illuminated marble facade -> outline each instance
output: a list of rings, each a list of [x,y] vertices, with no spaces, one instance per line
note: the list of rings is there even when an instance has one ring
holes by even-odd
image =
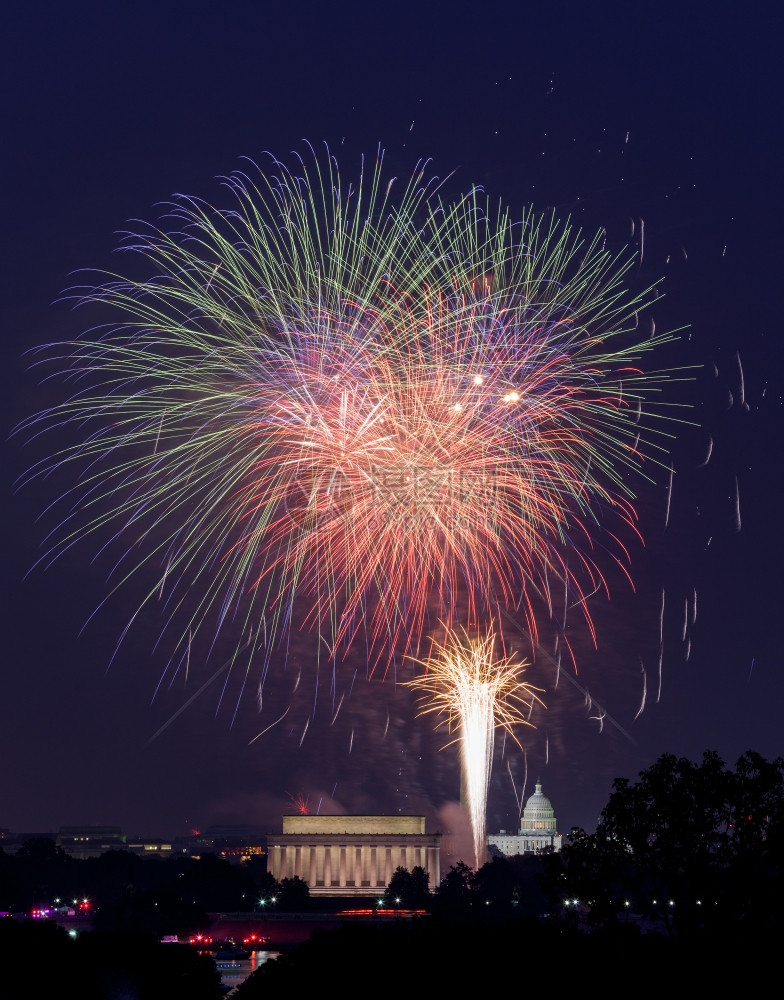
[[[562,836],[556,832],[556,820],[551,802],[542,792],[541,782],[537,780],[534,794],[529,797],[521,818],[520,829],[517,834],[508,834],[504,831],[489,835],[487,839],[488,847],[504,855],[510,856],[528,853],[540,853],[547,847],[557,852],[561,850]]]
[[[372,896],[384,890],[397,867],[411,868],[419,866],[429,873],[431,887],[440,883],[440,834],[426,834],[424,816],[387,816],[351,815],[341,816],[285,815],[283,819],[283,834],[268,837],[269,868],[277,880],[298,876],[308,883],[312,895],[347,896]]]

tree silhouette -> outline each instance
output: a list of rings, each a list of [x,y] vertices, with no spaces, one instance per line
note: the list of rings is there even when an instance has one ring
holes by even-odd
[[[280,909],[288,911],[308,910],[310,903],[310,895],[308,883],[297,875],[290,878],[285,878],[280,881],[277,902]]]
[[[627,921],[629,913],[635,913],[670,934],[704,933],[740,925],[749,933],[775,920],[774,899],[784,882],[781,854],[784,825],[784,759],[769,762],[751,750],[740,758],[733,773],[715,752],[706,751],[700,764],[665,753],[634,782],[621,778],[613,782],[613,791],[595,833],[574,830],[564,851],[548,860],[549,886],[554,902],[571,897],[586,906],[588,923],[602,926]]]
[[[428,909],[431,902],[431,896],[429,886],[429,874],[420,866],[414,866],[410,872],[407,868],[399,866],[395,870],[384,894],[384,900],[387,905],[398,906],[409,909]]]

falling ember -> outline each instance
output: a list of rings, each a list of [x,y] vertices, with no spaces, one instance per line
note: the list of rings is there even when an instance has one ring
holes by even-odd
[[[475,866],[479,868],[485,861],[486,807],[496,728],[502,728],[520,745],[514,731],[516,726],[532,724],[527,720],[534,703],[543,705],[537,689],[521,680],[528,663],[507,656],[495,658],[496,634],[492,631],[482,637],[472,639],[464,629],[459,632],[447,630],[443,645],[434,640],[431,655],[426,661],[418,661],[427,671],[405,685],[422,692],[420,715],[435,713],[442,716],[437,727],[446,725],[448,732],[457,734],[453,741],[460,744],[463,807],[468,811],[472,828]]]
[[[635,721],[641,715],[644,710],[647,697],[647,675],[641,659],[640,664],[642,679],[642,692],[640,705],[637,712],[634,717]]]
[[[664,529],[666,530],[668,526],[670,514],[671,503],[674,472],[674,464],[670,466],[669,473],[669,481],[666,494],[667,498],[664,525]]]

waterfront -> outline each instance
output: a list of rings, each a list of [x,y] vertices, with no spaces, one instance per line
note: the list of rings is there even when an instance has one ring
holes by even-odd
[[[279,951],[265,951],[252,951],[250,959],[224,960],[216,960],[216,964],[221,976],[221,982],[226,987],[236,987],[251,975],[257,969],[267,961],[278,957]]]

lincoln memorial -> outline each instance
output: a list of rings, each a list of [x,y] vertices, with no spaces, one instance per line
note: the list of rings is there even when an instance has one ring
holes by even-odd
[[[425,834],[425,817],[396,815],[388,816],[360,815],[328,816],[304,815],[284,815],[282,835],[268,837],[269,869],[276,880],[298,876],[308,883],[311,895],[348,896],[371,896],[385,890],[397,866],[409,869],[419,866],[429,873],[431,887],[440,883],[440,834]]]

